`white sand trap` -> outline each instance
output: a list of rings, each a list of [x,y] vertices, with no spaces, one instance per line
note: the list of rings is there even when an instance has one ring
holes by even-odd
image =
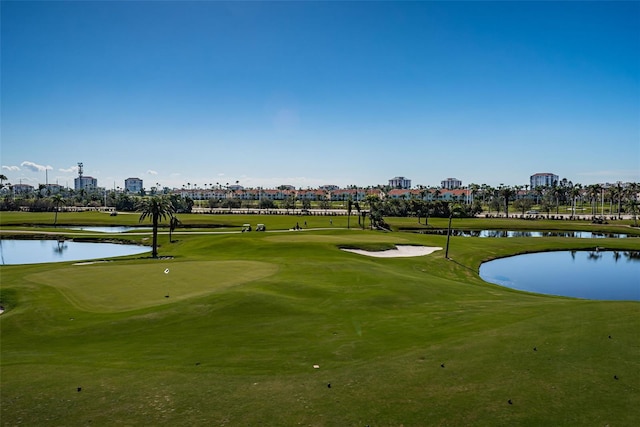
[[[367,256],[384,258],[401,257],[414,257],[427,255],[444,248],[438,247],[412,246],[411,245],[396,245],[396,249],[392,249],[383,251],[368,251],[356,249],[341,249],[345,251]]]

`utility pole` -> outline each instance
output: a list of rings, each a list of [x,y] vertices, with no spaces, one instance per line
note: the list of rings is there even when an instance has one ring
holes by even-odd
[[[445,254],[445,258],[448,259],[449,259],[448,254],[449,250],[449,246],[451,231],[451,226],[453,213],[451,211],[449,218],[447,236],[446,247]]]

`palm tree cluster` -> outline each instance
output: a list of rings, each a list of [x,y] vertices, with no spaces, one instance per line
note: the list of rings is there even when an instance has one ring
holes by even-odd
[[[570,218],[579,214],[595,216],[605,216],[621,218],[622,214],[628,214],[635,218],[638,210],[638,195],[640,191],[639,183],[629,183],[624,186],[620,184],[605,187],[599,184],[586,185],[585,186],[564,179],[549,186],[540,186],[530,189],[526,186],[506,186],[502,183],[496,188],[486,185],[478,186],[473,183],[471,187],[474,201],[479,199],[482,206],[486,206],[491,214],[492,210],[499,214],[503,213],[509,217],[509,208],[513,207],[523,214],[536,206],[542,213],[559,215],[561,206],[567,208]]]

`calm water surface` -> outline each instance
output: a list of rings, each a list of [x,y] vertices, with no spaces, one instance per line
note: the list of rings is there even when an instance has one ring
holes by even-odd
[[[622,233],[609,233],[582,231],[521,231],[499,230],[451,230],[452,236],[473,237],[504,238],[515,237],[558,237],[581,238],[631,238],[635,236]],[[439,234],[446,235],[448,230],[428,230],[420,232],[426,234]]]
[[[150,227],[143,227],[121,226],[102,226],[104,227],[96,226],[85,226],[81,227],[69,227],[69,229],[87,231],[93,232],[110,233],[123,233],[131,231],[149,231],[153,229]]]
[[[520,290],[544,294],[603,300],[633,300],[640,301],[640,252],[630,251],[558,251],[519,255],[483,263],[480,268],[480,275],[484,281]]]
[[[99,259],[122,256],[140,254],[152,251],[149,247],[122,244],[106,243],[75,242],[69,241],[59,242],[55,240],[21,240],[1,239],[0,244],[0,265],[7,265],[45,263]]]

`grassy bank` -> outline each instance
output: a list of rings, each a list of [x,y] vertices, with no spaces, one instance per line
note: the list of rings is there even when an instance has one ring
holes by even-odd
[[[217,234],[180,233],[173,244],[163,235],[159,255],[172,257],[164,260],[125,258],[106,263],[80,266],[69,263],[0,267],[2,300],[8,311],[1,315],[2,425],[275,425],[362,426],[491,425],[636,425],[640,403],[640,303],[591,301],[528,294],[485,283],[476,274],[481,261],[518,252],[595,247],[594,240],[565,238],[451,239],[450,260],[444,259],[443,250],[423,257],[396,259],[371,258],[341,251],[340,247],[384,247],[395,243],[445,247],[446,236],[347,230],[345,217],[289,217],[190,216],[180,216],[182,223],[233,227],[244,222],[267,224],[268,230],[285,230],[306,220],[308,228],[329,229],[297,232]],[[111,217],[96,212],[57,217],[59,223],[137,225],[137,215]],[[17,225],[45,224],[54,217],[33,218],[1,214],[3,233]],[[640,249],[637,239],[596,239],[599,248]],[[417,218],[389,220],[396,229]],[[496,228],[499,220],[482,220],[481,228]],[[430,220],[430,225],[446,227],[445,220]],[[522,226],[510,220],[510,229]],[[138,235],[121,238],[140,240]]]

